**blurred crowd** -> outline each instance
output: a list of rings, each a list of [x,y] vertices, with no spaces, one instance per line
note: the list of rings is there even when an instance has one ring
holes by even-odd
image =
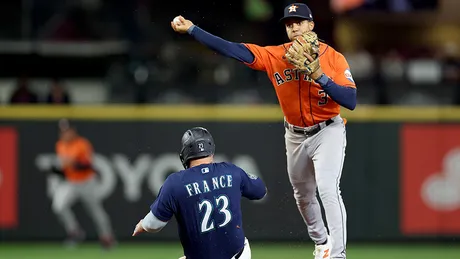
[[[86,86],[70,78],[49,80],[63,75],[51,73],[63,67],[52,68],[55,60],[47,61],[48,73],[44,76],[47,83],[38,83],[24,71],[17,72],[25,75],[13,83],[0,83],[0,87],[7,87],[8,91],[0,89],[0,93],[8,93],[11,97],[0,99],[9,103],[79,103],[88,101],[110,103],[276,103],[277,99],[266,74],[252,70],[237,62],[220,56],[205,48],[186,35],[176,35],[169,27],[169,22],[176,14],[182,14],[210,32],[232,41],[256,43],[262,45],[279,44],[287,40],[284,31],[278,20],[284,6],[292,1],[242,0],[236,3],[214,2],[204,5],[185,1],[179,9],[170,3],[145,0],[83,0],[71,1],[45,0],[7,6],[0,11],[6,15],[17,16],[19,26],[5,26],[0,39],[26,39],[38,41],[71,42],[124,41],[129,45],[123,58],[96,57],[87,61],[93,63],[103,59],[105,66],[96,79],[91,75]],[[367,104],[440,105],[460,104],[460,62],[457,42],[448,42],[435,48],[425,47],[422,43],[418,49],[412,45],[386,46],[385,42],[375,48],[365,45],[343,52],[349,63],[358,88],[358,103]],[[316,15],[317,31],[321,38],[341,51],[333,26],[337,13],[343,14],[348,3],[349,13],[379,9],[384,12],[410,12],[419,8],[425,10],[436,7],[438,1],[407,0],[400,2],[381,0],[347,1],[343,0],[317,1],[305,1]],[[80,72],[82,77],[95,71],[84,67],[68,67]]]
[[[445,105],[460,104],[460,60],[458,57],[458,46],[448,41],[444,46],[440,46],[436,49],[391,48],[382,52],[371,52],[365,49],[359,49],[356,51],[348,53],[344,53],[351,67],[354,78],[358,83],[360,99],[362,103],[394,104],[403,105]]]
[[[30,83],[28,77],[22,77],[18,79],[18,80],[14,88],[12,88],[11,95],[9,99],[9,104],[35,104],[42,103],[51,104],[66,105],[71,104],[71,99],[68,93],[60,79],[56,78],[52,79],[48,88],[44,89],[42,87],[42,93],[40,94],[29,87]]]

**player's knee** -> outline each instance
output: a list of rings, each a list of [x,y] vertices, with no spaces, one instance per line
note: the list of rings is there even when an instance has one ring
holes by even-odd
[[[103,208],[102,203],[99,202],[95,200],[84,200],[84,205],[87,210],[90,211],[98,213],[103,213],[105,212]]]
[[[294,193],[294,197],[296,201],[297,205],[301,206],[308,205],[308,204],[316,201],[316,196],[315,198],[316,193],[316,189],[312,188],[308,188],[304,186],[300,188],[298,188],[295,186],[293,186]]]
[[[303,210],[307,208],[311,205],[317,203],[316,197],[311,199],[296,199],[296,203],[298,208],[301,210]]]
[[[318,189],[319,197],[320,197],[322,201],[330,199],[332,199],[336,200],[339,195],[340,195],[340,191],[335,182],[335,181],[330,182],[324,181],[322,182],[318,182]]]
[[[66,207],[64,203],[60,202],[54,202],[52,205],[52,211],[57,214],[61,214],[65,211]]]

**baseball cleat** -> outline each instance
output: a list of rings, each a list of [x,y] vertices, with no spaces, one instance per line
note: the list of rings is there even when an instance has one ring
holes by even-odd
[[[74,248],[79,244],[84,241],[84,240],[86,236],[85,232],[82,230],[78,230],[68,234],[67,238],[64,241],[64,246],[68,248]]]
[[[113,248],[117,245],[117,241],[111,236],[108,236],[104,237],[100,237],[100,243],[103,249],[105,250],[109,250]]]
[[[313,254],[315,257],[315,259],[331,259],[331,258],[332,242],[331,238],[328,234],[326,244],[322,245],[315,245],[315,250],[313,253]]]

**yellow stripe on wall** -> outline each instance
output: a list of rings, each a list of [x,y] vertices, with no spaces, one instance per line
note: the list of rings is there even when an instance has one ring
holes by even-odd
[[[238,121],[245,122],[278,122],[283,120],[283,115],[278,105],[241,105],[237,106],[233,105],[184,105],[180,106],[174,105],[118,105],[84,106],[58,106],[38,105],[24,106],[0,106],[0,120],[53,120],[64,118],[83,120],[94,120],[141,121],[225,121],[234,122]],[[346,118],[350,121],[365,121],[374,122],[397,121],[420,122],[460,121],[460,107],[406,107],[390,106],[382,107],[361,105],[354,111],[349,111],[342,108],[342,116]]]

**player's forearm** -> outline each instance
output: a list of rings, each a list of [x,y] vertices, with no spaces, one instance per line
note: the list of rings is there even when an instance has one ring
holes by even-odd
[[[142,221],[142,227],[143,227],[145,231],[152,233],[156,233],[160,231],[165,225],[166,227],[167,222],[163,222],[153,215],[154,214],[150,211],[144,218]]]
[[[254,62],[254,56],[252,53],[244,44],[231,42],[211,34],[198,27],[194,25],[187,31],[192,36],[198,41],[206,46],[222,55],[235,59],[241,62],[250,63]]]
[[[343,86],[337,84],[328,77],[324,75],[316,80],[317,84],[318,82],[324,90],[335,102],[344,107],[350,110],[354,110],[356,106],[356,102],[357,96],[356,88]]]

